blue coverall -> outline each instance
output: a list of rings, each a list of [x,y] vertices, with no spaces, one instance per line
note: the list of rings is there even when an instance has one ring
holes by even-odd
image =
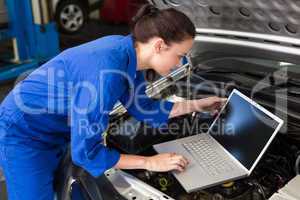
[[[10,200],[52,200],[54,196],[53,185],[53,176],[61,157],[61,152],[70,142],[72,159],[73,163],[83,168],[93,176],[99,176],[106,170],[112,167],[118,162],[120,155],[117,151],[104,146],[102,134],[106,129],[109,121],[109,113],[117,101],[121,102],[132,116],[139,120],[146,121],[154,126],[158,126],[167,121],[173,103],[164,100],[158,101],[146,97],[143,73],[136,70],[137,60],[132,35],[126,36],[109,36],[66,50],[34,71],[24,80],[19,83],[9,94],[2,103],[0,107],[0,163],[4,171]]]

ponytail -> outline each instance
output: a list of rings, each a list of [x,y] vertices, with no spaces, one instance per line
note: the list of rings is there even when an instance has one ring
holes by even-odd
[[[159,9],[154,6],[153,6],[149,4],[145,4],[147,5],[142,6],[138,11],[136,15],[132,18],[131,25],[131,27],[134,27],[138,21],[140,21],[143,17],[148,16],[148,17],[152,17],[158,13],[159,11]]]

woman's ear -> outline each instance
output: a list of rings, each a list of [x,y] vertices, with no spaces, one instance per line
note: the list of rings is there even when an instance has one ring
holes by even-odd
[[[162,52],[163,50],[167,49],[167,46],[162,38],[158,38],[154,40],[154,47],[155,53],[159,53],[158,54]]]

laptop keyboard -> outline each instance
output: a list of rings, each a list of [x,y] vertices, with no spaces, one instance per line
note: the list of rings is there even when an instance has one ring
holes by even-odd
[[[199,139],[183,143],[182,144],[185,149],[190,153],[197,162],[202,169],[206,172],[212,176],[216,176],[223,173],[230,172],[236,168],[232,161],[225,158],[225,156],[222,156],[215,151],[213,147],[213,142],[211,138],[207,137],[201,137]]]

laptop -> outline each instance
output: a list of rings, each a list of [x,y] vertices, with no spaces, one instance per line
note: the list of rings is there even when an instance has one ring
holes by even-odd
[[[190,162],[185,171],[180,173],[176,171],[172,172],[176,178],[187,192],[192,192],[200,189],[204,189],[215,185],[249,176],[257,164],[283,124],[282,120],[240,92],[235,89],[230,95],[226,103],[212,124],[207,132],[155,145],[154,148],[158,153],[165,153],[174,152],[185,156]]]

